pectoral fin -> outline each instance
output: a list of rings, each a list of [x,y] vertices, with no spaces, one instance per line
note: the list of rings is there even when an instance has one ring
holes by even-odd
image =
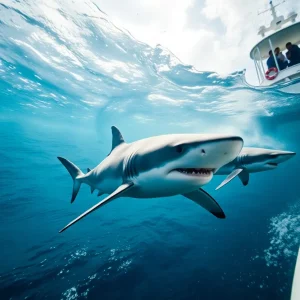
[[[216,189],[217,190],[219,189],[228,183],[238,175],[242,173],[241,172],[245,169],[239,169],[241,168],[237,169],[236,169],[231,172],[225,179]]]
[[[248,185],[249,179],[249,173],[248,171],[244,169],[243,172],[242,171],[239,175],[239,177],[242,182],[244,186]]]
[[[116,190],[103,200],[98,203],[82,214],[78,217],[72,221],[62,229],[59,231],[60,233],[64,231],[71,226],[86,216],[100,207],[110,202],[110,201],[119,197],[126,191],[133,187],[134,184],[131,182],[129,183],[127,183],[123,184],[116,189]]]
[[[216,201],[207,193],[202,189],[199,189],[192,192],[182,195],[184,196],[195,202],[211,213],[218,218],[225,218],[225,215],[222,209]]]

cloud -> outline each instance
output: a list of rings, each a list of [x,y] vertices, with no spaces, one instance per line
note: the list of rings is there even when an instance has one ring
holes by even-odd
[[[142,26],[149,26],[149,25],[157,22],[161,22],[165,23],[163,18],[161,18],[158,1],[144,1],[128,0],[124,1],[120,0],[114,0],[110,1],[96,1],[102,10],[109,13],[110,17],[116,20],[120,20],[124,24],[138,24]]]
[[[124,1],[120,0],[95,0],[99,7],[107,13],[112,21],[117,25],[130,31],[133,36],[139,40],[148,44],[154,47],[158,44],[161,44],[169,49],[186,63],[188,62],[189,51],[197,41],[195,38],[193,30],[186,27],[186,20],[187,16],[186,11],[188,7],[192,5],[192,0],[188,0],[184,1],[180,0],[163,0],[165,1],[155,0],[151,1],[143,0],[139,1],[135,0]]]
[[[252,1],[242,1],[230,0],[226,1],[212,0],[206,0],[202,8],[198,6],[199,1],[195,1],[188,11],[190,15],[189,20],[193,20],[197,14],[199,19],[201,19],[203,23],[208,24],[213,34],[207,37],[206,40],[199,39],[195,46],[191,50],[191,55],[192,63],[199,69],[211,70],[223,73],[228,73],[236,70],[240,70],[245,68],[248,57],[248,53],[256,39],[255,27],[249,21],[249,11],[256,11],[255,3]],[[201,53],[205,59],[199,59],[199,53]]]

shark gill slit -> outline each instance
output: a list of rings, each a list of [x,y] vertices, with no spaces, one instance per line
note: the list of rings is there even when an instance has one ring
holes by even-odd
[[[246,158],[246,155],[241,155],[237,157],[237,163],[243,167],[244,167]]]
[[[134,160],[135,156],[134,153],[131,153],[128,158],[127,161],[126,165],[125,172],[127,178],[130,179],[131,179],[138,175],[137,174],[135,167]]]
[[[133,175],[132,162],[133,153],[132,152],[129,158],[128,164],[129,174],[130,178],[133,178]]]
[[[125,178],[129,178],[129,157],[131,156],[129,156],[125,159],[125,163],[124,170]]]
[[[133,172],[133,176],[136,177],[139,175],[137,171],[136,165],[135,160],[136,162],[136,157],[138,157],[134,154],[136,153],[134,153],[131,160],[131,165]]]

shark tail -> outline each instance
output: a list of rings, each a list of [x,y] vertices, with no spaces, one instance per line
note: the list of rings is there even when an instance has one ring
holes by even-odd
[[[83,178],[84,174],[77,166],[65,158],[59,157],[58,158],[62,164],[63,164],[70,174],[73,180],[73,189],[72,194],[71,203],[73,203],[78,193],[82,182],[81,179]]]

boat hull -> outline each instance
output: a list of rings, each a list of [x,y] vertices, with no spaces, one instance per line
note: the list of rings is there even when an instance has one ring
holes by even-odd
[[[260,85],[260,86],[265,87],[271,86],[275,84],[283,83],[287,83],[293,80],[298,79],[300,78],[300,64],[298,64],[283,70],[278,73],[278,75],[275,79],[271,80],[264,79]]]
[[[246,82],[245,75],[244,73],[244,82],[247,86],[255,88],[272,88],[276,87],[279,91],[287,93],[296,94],[300,94],[300,64],[298,64],[281,71],[280,71],[277,77],[273,80],[268,80],[266,79],[263,81],[257,86],[252,85]]]

